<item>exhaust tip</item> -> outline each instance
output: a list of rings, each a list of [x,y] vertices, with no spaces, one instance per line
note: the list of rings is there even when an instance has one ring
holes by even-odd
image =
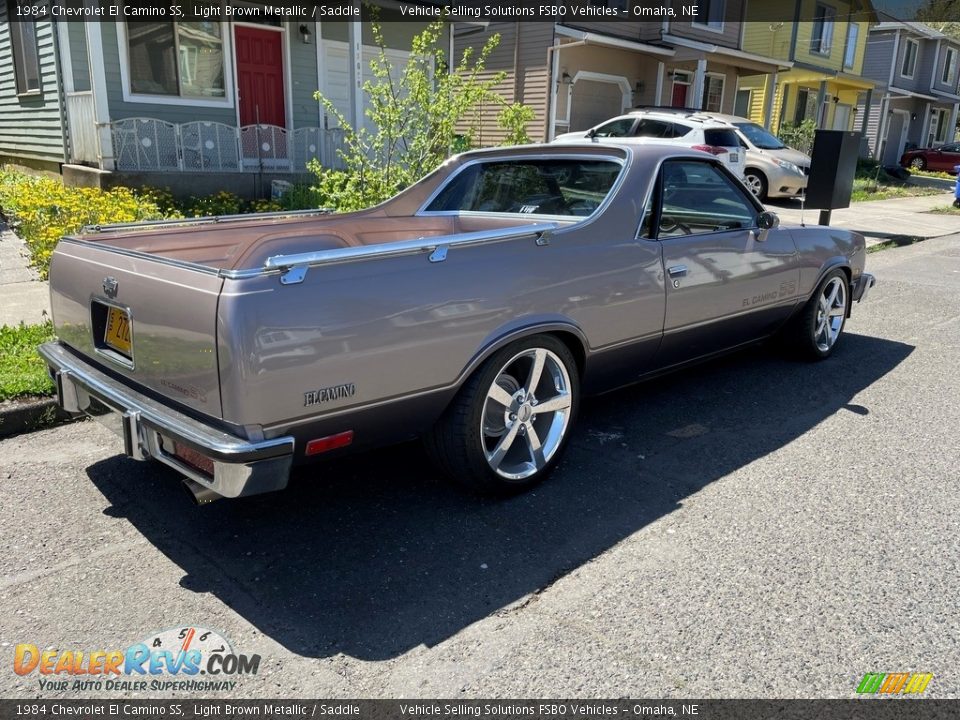
[[[200,506],[208,504],[223,497],[223,496],[209,488],[200,484],[193,480],[188,478],[183,478],[183,485],[196,505]]]

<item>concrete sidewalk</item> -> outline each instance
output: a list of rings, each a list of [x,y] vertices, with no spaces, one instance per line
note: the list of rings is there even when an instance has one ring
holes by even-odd
[[[866,236],[869,245],[878,243],[890,238],[906,236],[929,238],[960,232],[960,216],[948,214],[936,214],[928,212],[933,208],[951,205],[954,199],[952,192],[935,195],[853,203],[849,208],[833,210],[830,225],[856,231]],[[778,214],[782,223],[814,225],[818,224],[820,210],[802,209],[799,200],[778,200],[766,203],[770,209]]]
[[[49,316],[49,292],[47,283],[39,280],[36,272],[28,266],[29,258],[26,246],[5,224],[0,223],[0,325],[18,325],[21,321],[30,324],[40,323]]]
[[[937,195],[855,203],[850,208],[833,211],[831,225],[857,231],[865,235],[869,244],[876,244],[892,237],[909,236],[929,238],[960,232],[960,216],[932,214],[928,211],[934,207],[949,205],[953,202],[953,193],[945,193]],[[47,282],[38,280],[35,271],[29,268],[27,251],[23,242],[4,225],[0,224],[0,325],[16,325],[22,321],[26,323],[39,323],[49,316],[49,294]],[[802,210],[799,201],[785,200],[768,203],[768,207],[777,213],[784,224],[798,224],[817,225],[819,210]]]

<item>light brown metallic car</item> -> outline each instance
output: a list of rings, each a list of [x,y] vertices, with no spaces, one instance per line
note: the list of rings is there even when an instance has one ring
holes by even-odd
[[[468,486],[487,491],[512,491],[530,486],[551,471],[571,433],[581,395],[608,390],[783,332],[807,358],[825,358],[833,352],[851,308],[875,283],[864,270],[865,240],[856,233],[829,227],[782,227],[713,156],[673,146],[551,145],[476,151],[453,157],[434,173],[382,205],[356,213],[332,215],[315,212],[212,218],[96,228],[58,243],[50,274],[53,316],[58,340],[41,347],[65,410],[96,416],[119,432],[127,455],[140,460],[154,459],[180,470],[199,501],[252,494],[285,488],[292,465],[421,435],[443,471]]]

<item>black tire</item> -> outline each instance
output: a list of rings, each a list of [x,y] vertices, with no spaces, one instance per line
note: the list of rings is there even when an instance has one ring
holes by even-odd
[[[823,360],[832,354],[840,340],[851,300],[848,277],[843,269],[835,269],[826,274],[802,309],[786,329],[787,339],[798,356],[804,359],[814,361]],[[827,338],[819,328],[821,319],[821,301],[827,288],[833,286],[838,279],[843,301],[842,314],[838,316],[839,322],[834,334],[831,329],[832,342],[827,342]],[[833,312],[841,308],[830,307]]]
[[[570,436],[579,404],[579,377],[576,361],[567,346],[551,335],[537,335],[514,342],[496,352],[481,365],[466,382],[433,428],[424,438],[424,444],[432,460],[449,478],[467,489],[484,494],[506,495],[524,491],[546,478],[554,468]],[[536,384],[532,399],[525,394],[536,355],[545,350],[541,380]],[[495,470],[488,458],[512,432],[513,436],[499,470]],[[530,467],[515,474],[534,470],[522,477],[506,477],[504,473],[521,466],[525,453]],[[487,396],[500,389],[514,400],[509,407]],[[534,406],[562,403],[568,400],[569,408],[555,411],[538,411]],[[545,431],[561,421],[558,439],[549,449],[543,439],[551,440],[555,433]],[[542,442],[543,447],[539,459],[546,461],[539,467],[532,446]],[[526,398],[524,403],[517,404],[518,395]],[[513,376],[525,373],[527,377],[517,380]],[[513,424],[524,430],[513,430]],[[535,428],[527,434],[526,427]],[[565,392],[559,389],[565,383]]]
[[[925,170],[927,166],[926,160],[922,156],[918,156],[911,159],[909,163],[909,167],[916,170]]]
[[[763,201],[767,200],[768,190],[768,183],[764,175],[758,171],[753,169],[748,169],[744,175],[747,186],[758,200]]]

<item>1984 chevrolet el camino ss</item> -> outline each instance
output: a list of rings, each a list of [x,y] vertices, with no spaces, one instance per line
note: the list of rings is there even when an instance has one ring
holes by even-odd
[[[477,151],[453,157],[434,173],[380,206],[351,214],[265,214],[94,228],[59,242],[49,272],[56,340],[41,347],[65,410],[95,416],[118,431],[129,457],[158,460],[179,470],[199,501],[284,489],[292,466],[322,457],[423,435],[430,454],[449,476],[477,490],[509,492],[530,486],[550,472],[570,435],[581,394],[605,391],[781,332],[808,358],[825,358],[833,352],[851,308],[875,283],[865,271],[865,240],[856,233],[829,227],[782,227],[712,155],[673,146],[548,145]]]

